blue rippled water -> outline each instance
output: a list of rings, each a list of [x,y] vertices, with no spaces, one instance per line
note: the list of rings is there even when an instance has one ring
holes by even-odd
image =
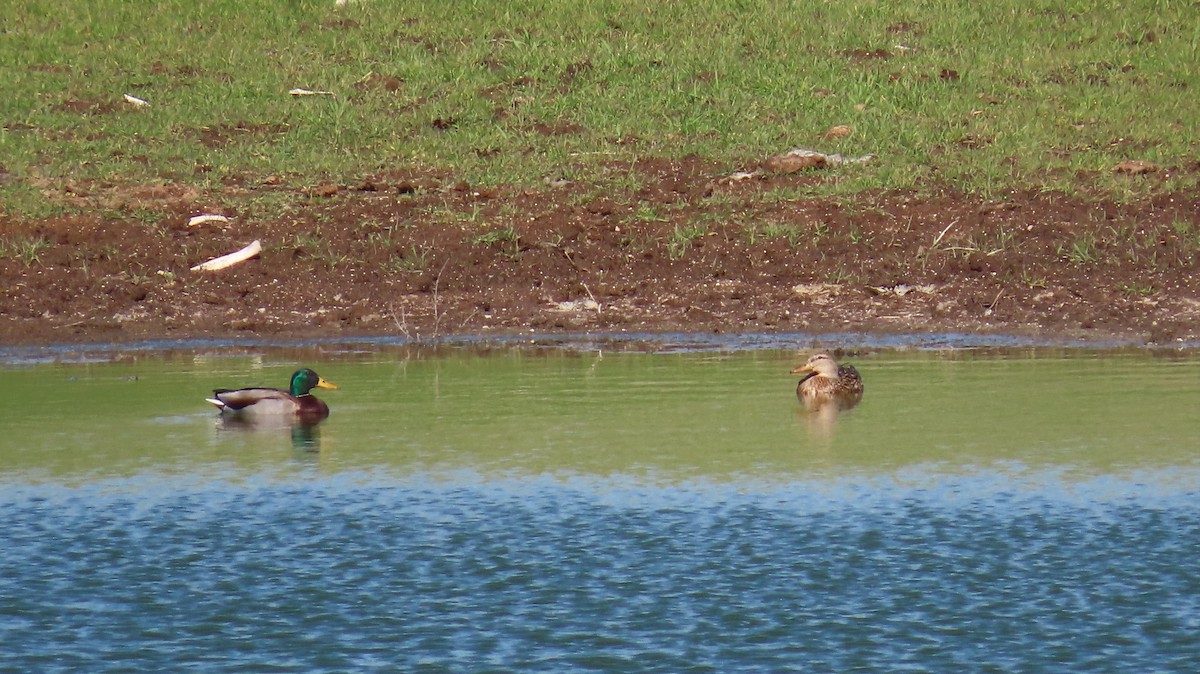
[[[8,672],[258,671],[641,671],[645,672],[820,671],[1126,671],[1189,672],[1200,662],[1200,575],[1200,503],[1196,475],[1169,472],[1082,480],[991,471],[957,475],[915,474],[903,479],[669,484],[590,477],[523,478],[320,476],[286,482],[194,482],[148,475],[79,485],[10,486],[0,491],[3,546],[0,550],[0,670]]]

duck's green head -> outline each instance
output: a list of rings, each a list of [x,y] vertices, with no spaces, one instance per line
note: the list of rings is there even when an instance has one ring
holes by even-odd
[[[308,395],[313,388],[337,389],[337,386],[323,379],[315,371],[305,368],[295,372],[291,378],[290,391],[291,395],[299,397],[299,396]]]

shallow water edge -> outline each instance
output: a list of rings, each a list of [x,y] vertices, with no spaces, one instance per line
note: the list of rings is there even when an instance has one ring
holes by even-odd
[[[110,360],[123,354],[228,350],[251,348],[321,348],[339,350],[410,347],[431,348],[492,348],[535,347],[585,351],[601,349],[623,351],[669,352],[836,348],[859,350],[917,349],[924,350],[975,350],[1033,348],[1109,351],[1118,350],[1162,350],[1175,352],[1200,349],[1200,342],[1181,342],[1171,345],[1148,345],[1142,340],[1108,338],[1092,340],[995,334],[949,333],[878,333],[856,332],[817,333],[799,332],[777,333],[705,333],[683,332],[647,333],[531,333],[525,334],[502,334],[448,336],[432,340],[416,340],[394,335],[294,339],[256,338],[214,338],[160,339],[126,342],[101,342],[0,346],[0,363],[72,361],[78,362]]]

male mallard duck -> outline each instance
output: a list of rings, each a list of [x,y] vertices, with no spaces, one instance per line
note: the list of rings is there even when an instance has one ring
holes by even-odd
[[[857,370],[851,365],[839,365],[835,359],[826,353],[816,353],[810,357],[804,365],[794,368],[791,373],[808,373],[797,385],[797,395],[809,408],[818,407],[826,403],[833,402],[843,409],[849,409],[861,400],[864,388],[862,380]]]
[[[315,423],[329,416],[329,407],[309,392],[314,388],[336,389],[337,386],[325,380],[312,370],[305,368],[297,371],[291,376],[290,391],[273,388],[255,387],[236,389],[214,389],[214,397],[206,400],[218,408],[222,414],[246,419],[261,418],[285,419],[291,417],[301,422]]]

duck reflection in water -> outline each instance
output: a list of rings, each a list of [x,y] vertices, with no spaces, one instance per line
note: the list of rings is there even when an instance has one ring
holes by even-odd
[[[288,390],[264,387],[252,387],[237,389],[214,389],[213,397],[206,400],[220,410],[222,428],[260,429],[291,429],[294,446],[315,449],[320,443],[316,426],[330,414],[326,403],[311,394],[313,388],[336,389],[335,385],[322,378],[314,370],[303,368],[293,373]]]
[[[218,417],[217,424],[218,430],[239,433],[254,433],[271,434],[289,432],[293,447],[298,450],[315,451],[319,450],[321,445],[319,422],[307,423],[284,418],[251,420],[243,417],[222,415]]]
[[[861,400],[864,389],[862,378],[852,365],[840,365],[831,355],[821,352],[812,355],[804,364],[793,369],[792,374],[806,374],[797,385],[796,394],[810,415],[814,430],[829,434],[839,414],[856,406]]]

